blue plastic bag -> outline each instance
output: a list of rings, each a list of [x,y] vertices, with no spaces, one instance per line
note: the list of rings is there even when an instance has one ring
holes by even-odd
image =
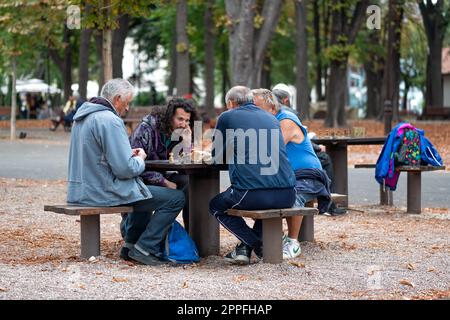
[[[175,263],[186,264],[197,262],[201,259],[199,256],[198,251],[194,242],[184,228],[175,220],[168,232],[165,243],[164,258]]]

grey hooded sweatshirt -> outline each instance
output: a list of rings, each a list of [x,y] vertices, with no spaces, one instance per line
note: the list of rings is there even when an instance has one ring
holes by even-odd
[[[72,129],[69,158],[67,202],[80,205],[99,206],[115,206],[134,202],[153,197],[139,176],[145,170],[145,163],[139,156],[132,157],[132,151],[124,124],[114,108],[109,104],[105,105],[89,102],[85,102],[76,112]]]

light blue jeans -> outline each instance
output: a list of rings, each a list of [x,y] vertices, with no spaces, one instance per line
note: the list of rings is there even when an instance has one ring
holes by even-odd
[[[152,198],[128,204],[129,206],[133,206],[134,210],[132,213],[122,216],[122,221],[120,225],[121,234],[124,239],[127,246],[135,245],[139,250],[145,254],[150,253],[161,258],[163,251],[164,241],[168,230],[171,225],[184,206],[185,198],[183,191],[171,189],[164,187],[148,185],[147,187],[153,196]]]
[[[303,193],[296,191],[295,204],[294,202],[293,208],[300,208],[304,207],[306,203],[316,198],[316,196],[309,194]]]

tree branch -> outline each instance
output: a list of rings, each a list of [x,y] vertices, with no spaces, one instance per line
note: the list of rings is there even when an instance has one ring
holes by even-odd
[[[354,11],[352,18],[352,20],[349,26],[348,33],[348,44],[353,44],[355,40],[361,26],[364,20],[366,11],[369,4],[369,0],[363,0],[358,2]]]

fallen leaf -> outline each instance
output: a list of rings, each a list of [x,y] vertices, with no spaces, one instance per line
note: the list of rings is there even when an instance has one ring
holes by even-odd
[[[8,291],[8,289],[2,288],[0,286],[0,292],[4,292]]]
[[[301,268],[305,268],[305,264],[300,262],[290,261],[289,260],[289,264],[290,264],[297,267]]]
[[[80,284],[77,286],[81,289],[85,290],[86,289],[84,284]]]
[[[235,277],[234,281],[238,283],[243,282],[241,281],[246,281],[250,278],[248,276],[244,275],[239,275]]]
[[[183,289],[188,288],[188,282],[186,281],[185,280],[182,287]]]
[[[428,269],[428,272],[433,272],[437,270],[433,267],[432,267]]]
[[[415,270],[413,269],[415,268],[413,264],[409,263],[407,265],[407,269],[411,270]]]
[[[128,279],[125,278],[113,277],[112,280],[114,282],[120,283],[121,282],[128,282]]]
[[[409,286],[413,288],[414,288],[414,284],[407,280],[403,279],[399,281],[400,284]]]
[[[103,273],[101,272],[97,272],[94,274],[99,275],[103,275]]]

